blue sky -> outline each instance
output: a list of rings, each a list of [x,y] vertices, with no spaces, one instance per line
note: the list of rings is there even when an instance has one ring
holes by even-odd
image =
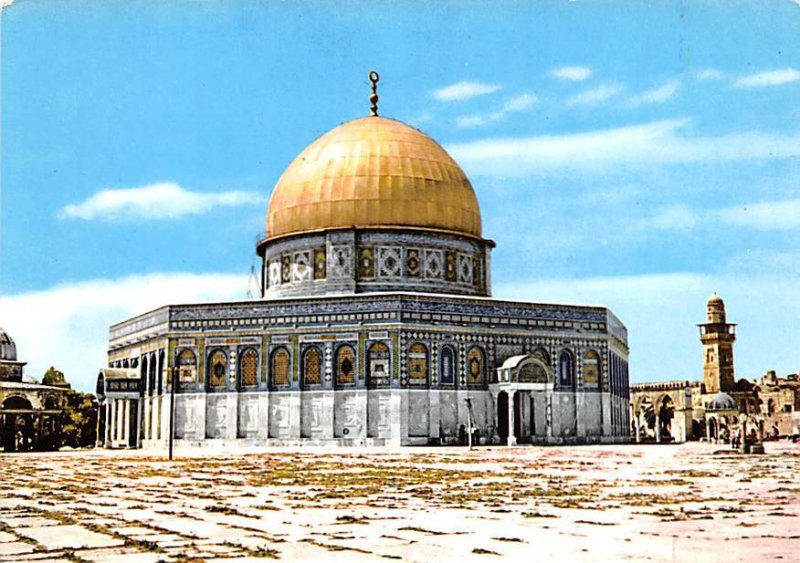
[[[380,111],[424,130],[447,148],[470,176],[483,210],[484,236],[495,240],[493,277],[495,296],[536,301],[605,304],[629,327],[633,381],[700,378],[701,356],[694,323],[702,322],[705,301],[715,290],[725,298],[731,320],[740,324],[736,355],[737,374],[754,378],[770,368],[782,373],[800,371],[800,248],[800,43],[797,39],[800,5],[796,2],[560,2],[524,3],[304,2],[97,2],[16,1],[2,10],[2,165],[0,181],[0,325],[12,333],[33,377],[54,363],[80,388],[89,389],[103,360],[108,324],[165,303],[244,298],[271,188],[293,157],[319,135],[341,123],[368,113],[369,70],[380,71]]]

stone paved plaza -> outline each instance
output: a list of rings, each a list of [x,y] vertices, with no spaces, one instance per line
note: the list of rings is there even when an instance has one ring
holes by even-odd
[[[269,558],[310,561],[408,560],[625,560],[680,561],[795,560],[800,552],[800,444],[768,442],[766,456],[739,456],[717,446],[693,443],[683,445],[485,448],[470,452],[465,448],[382,450],[286,450],[264,454],[206,457],[182,457],[174,462],[133,452],[66,452],[44,455],[0,455],[0,561],[243,561]]]

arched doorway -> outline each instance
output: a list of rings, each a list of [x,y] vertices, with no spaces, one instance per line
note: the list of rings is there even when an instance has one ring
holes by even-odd
[[[718,426],[716,418],[712,417],[707,421],[708,427],[708,436],[709,440],[717,440],[719,435],[718,430]]]
[[[514,435],[517,439],[519,441],[523,434],[523,422],[521,414],[521,394],[523,394],[519,391],[514,394],[513,399],[514,421]]]
[[[34,449],[34,433],[35,435],[33,408],[30,402],[25,397],[13,396],[6,399],[2,405],[2,420],[0,420],[0,441],[5,452],[28,451]]]
[[[513,428],[510,429],[509,416],[509,397],[507,391],[502,391],[498,394],[497,401],[497,411],[498,435],[502,444],[508,444],[509,432],[511,430],[515,439],[518,440],[523,434],[524,423],[521,416],[521,392],[517,391],[513,392]],[[517,443],[512,440],[512,444]]]
[[[669,395],[665,395],[659,402],[658,407],[658,414],[657,421],[658,425],[656,437],[658,442],[672,442],[674,439],[672,429],[672,422],[674,415],[674,403],[672,399]]]
[[[498,432],[502,444],[506,444],[509,433],[508,406],[508,393],[502,390],[498,395],[497,400]]]
[[[652,401],[649,396],[644,395],[639,401],[634,413],[637,436],[637,442],[651,441],[655,439],[655,409]],[[650,433],[651,428],[654,431]]]

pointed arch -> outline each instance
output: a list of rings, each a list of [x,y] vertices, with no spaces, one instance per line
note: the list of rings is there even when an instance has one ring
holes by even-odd
[[[456,355],[452,346],[448,345],[442,345],[439,351],[439,383],[445,385],[454,385],[456,380],[455,375],[457,367],[456,362]]]
[[[239,365],[239,383],[241,388],[254,387],[258,385],[258,370],[259,356],[257,351],[253,347],[248,347],[241,353]]]
[[[286,347],[280,346],[272,351],[270,365],[270,380],[273,387],[288,387],[290,384],[290,379],[291,357],[289,352]]]
[[[415,342],[409,347],[407,364],[408,368],[409,385],[426,385],[428,382],[429,361],[428,363],[428,349],[422,342]]]
[[[316,387],[321,385],[322,381],[322,351],[316,346],[310,346],[303,352],[302,365],[303,387]]]
[[[583,385],[590,389],[596,389],[601,387],[601,370],[600,355],[594,350],[590,349],[583,353],[582,366]]]
[[[209,355],[207,374],[208,389],[224,389],[227,385],[228,361],[228,355],[222,350],[217,349]]]
[[[570,388],[574,389],[575,385],[575,363],[574,356],[570,350],[564,348],[559,357],[558,371],[559,373],[559,385],[563,388]]]
[[[478,346],[473,346],[468,350],[466,358],[467,378],[467,384],[473,386],[482,385],[485,380],[485,355],[482,349]]]
[[[184,349],[178,354],[177,362],[179,373],[179,377],[180,383],[194,383],[196,380],[197,362],[195,353],[189,349]]]
[[[339,347],[336,352],[336,360],[335,364],[336,376],[336,382],[338,386],[351,386],[355,385],[356,379],[356,357],[354,348],[351,345],[345,344]]]
[[[389,346],[383,342],[374,342],[368,349],[367,353],[368,381],[368,386],[372,387],[389,386],[391,381],[391,374],[390,351]]]

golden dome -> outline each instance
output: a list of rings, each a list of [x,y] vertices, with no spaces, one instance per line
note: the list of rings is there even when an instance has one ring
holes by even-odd
[[[365,227],[412,227],[436,229],[481,237],[481,219],[477,199],[470,183],[463,171],[439,144],[423,133],[399,121],[375,116],[370,116],[348,122],[323,135],[307,147],[286,169],[273,190],[267,216],[267,237],[273,237],[332,228]]]

